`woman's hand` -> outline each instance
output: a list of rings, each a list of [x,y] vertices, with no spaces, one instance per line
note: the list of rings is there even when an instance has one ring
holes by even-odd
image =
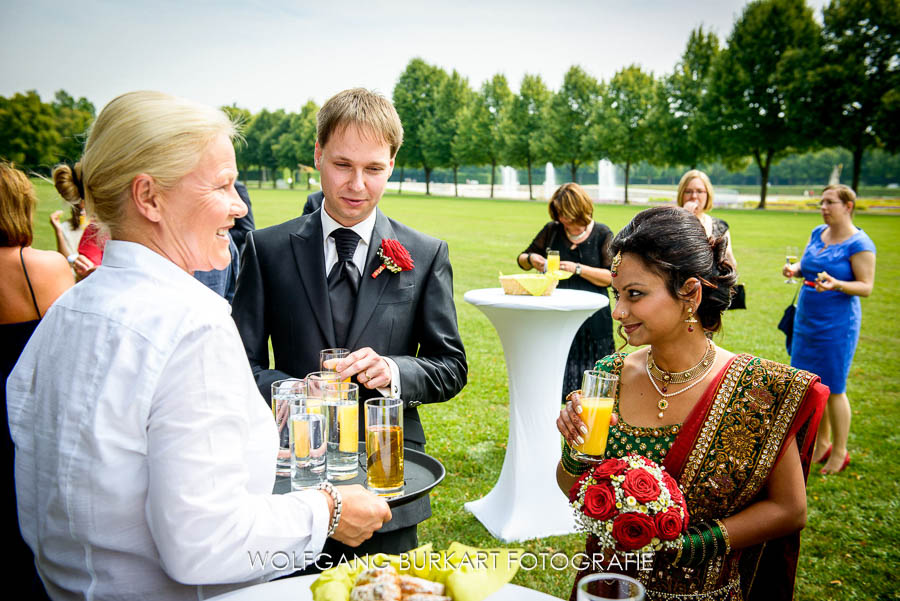
[[[560,261],[560,270],[574,273],[576,268],[576,263],[571,261]]]
[[[584,444],[584,435],[588,434],[588,429],[580,417],[582,411],[580,391],[574,391],[568,395],[569,401],[564,405],[556,422],[558,430],[572,448],[573,446]],[[612,414],[610,420],[610,425],[614,425],[618,423],[617,414]]]
[[[371,537],[374,532],[392,519],[392,513],[386,501],[357,484],[337,487],[341,494],[342,502],[342,512],[340,521],[332,537],[336,540],[354,548]],[[329,503],[329,509],[333,512],[332,501],[329,494],[322,491]]]
[[[834,290],[843,291],[839,281],[825,271],[817,273],[817,277],[815,290],[818,292]]]
[[[61,217],[64,211],[60,210],[52,212],[49,218],[52,226],[56,229],[61,229]]]
[[[532,253],[528,255],[530,264],[539,272],[543,272],[546,267],[546,259],[542,256],[536,253]]]
[[[799,276],[800,272],[800,267],[798,262],[793,264],[786,264],[783,266],[782,275],[785,277],[795,277]]]

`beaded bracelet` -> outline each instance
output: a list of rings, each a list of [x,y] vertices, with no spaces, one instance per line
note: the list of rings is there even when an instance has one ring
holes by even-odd
[[[561,464],[565,472],[570,475],[578,477],[582,475],[590,468],[589,464],[579,461],[572,456],[572,448],[564,440],[561,458]]]
[[[334,511],[331,518],[326,536],[331,537],[334,533],[340,522],[342,507],[342,498],[340,493],[328,480],[317,484],[317,490],[323,490],[331,495],[334,505]]]

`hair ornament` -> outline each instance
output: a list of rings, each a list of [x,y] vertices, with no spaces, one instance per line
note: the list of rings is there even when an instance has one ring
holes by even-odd
[[[619,251],[615,256],[612,261],[611,268],[611,274],[613,278],[617,277],[618,273],[618,268],[622,260],[621,251]]]

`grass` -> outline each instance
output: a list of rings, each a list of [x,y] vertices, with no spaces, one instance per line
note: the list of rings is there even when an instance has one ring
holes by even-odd
[[[809,520],[803,535],[796,598],[802,600],[898,599],[893,571],[900,562],[900,490],[895,463],[900,457],[897,417],[900,381],[897,377],[900,295],[900,218],[862,213],[855,220],[874,240],[879,252],[875,292],[863,302],[862,332],[848,387],[854,417],[850,439],[853,461],[845,473],[825,478],[814,471],[808,485]],[[420,413],[429,436],[428,452],[443,461],[449,475],[432,495],[433,517],[419,527],[420,540],[443,550],[453,540],[481,547],[503,546],[462,506],[464,502],[482,497],[494,486],[502,464],[508,432],[508,395],[505,366],[498,336],[484,316],[462,299],[465,290],[497,286],[497,271],[515,272],[515,257],[548,219],[544,203],[441,198],[405,194],[384,197],[381,207],[391,216],[448,242],[455,276],[454,289],[459,322],[469,361],[469,384],[454,401],[425,408]],[[742,280],[746,284],[749,310],[728,312],[717,342],[726,348],[787,362],[783,336],[775,327],[794,292],[780,275],[785,245],[802,246],[821,217],[813,212],[717,210],[716,214],[730,223]],[[298,216],[308,192],[250,188],[258,228]],[[573,571],[520,570],[513,582],[567,599],[574,577]],[[61,203],[49,185],[37,183],[41,203],[36,220],[36,247],[51,249],[56,247],[47,218]],[[534,553],[561,551],[570,555],[583,550],[583,536],[575,535],[531,540],[517,546]],[[619,205],[598,205],[594,217],[616,231],[628,222],[638,209]],[[556,486],[553,482],[535,482],[534,486]]]

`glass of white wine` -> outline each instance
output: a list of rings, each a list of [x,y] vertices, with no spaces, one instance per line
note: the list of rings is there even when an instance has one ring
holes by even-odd
[[[794,246],[787,246],[785,254],[786,260],[786,265],[790,267],[792,265],[797,262],[798,258],[798,248]],[[786,284],[797,284],[792,277],[788,277],[785,281]]]

